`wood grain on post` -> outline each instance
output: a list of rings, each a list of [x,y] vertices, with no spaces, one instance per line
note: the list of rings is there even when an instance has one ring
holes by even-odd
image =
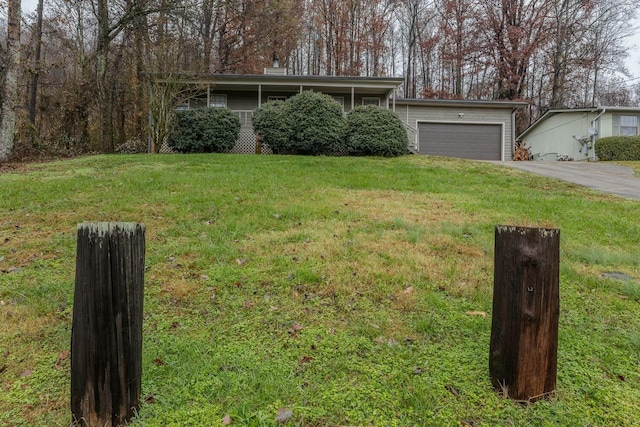
[[[559,306],[559,253],[560,231],[556,229],[546,229],[505,226],[497,226],[495,234],[495,258],[493,311],[489,365],[491,380],[495,390],[506,392],[511,399],[534,401],[553,394],[556,386]]]
[[[142,363],[142,325],[145,245],[145,228],[143,224],[129,223],[87,223],[77,225],[77,253],[71,348],[71,409],[74,423],[84,426],[116,426],[126,423],[140,406]]]

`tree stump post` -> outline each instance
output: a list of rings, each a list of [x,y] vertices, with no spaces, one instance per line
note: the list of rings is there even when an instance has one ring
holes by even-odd
[[[84,426],[117,426],[126,423],[140,406],[142,364],[142,334],[145,240],[145,228],[143,224],[129,223],[84,223],[77,226],[77,253],[71,346],[71,408],[74,424]]]
[[[492,384],[497,391],[505,392],[513,400],[534,401],[553,394],[556,385],[559,306],[559,251],[560,231],[556,229],[544,229],[507,226],[497,226],[495,233],[495,263],[492,328],[491,333],[489,367]]]

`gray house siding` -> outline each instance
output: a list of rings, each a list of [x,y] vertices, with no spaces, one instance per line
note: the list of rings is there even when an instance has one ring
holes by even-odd
[[[501,126],[499,140],[495,142],[500,145],[501,157],[494,160],[511,160],[514,153],[513,105],[507,105],[501,108],[491,108],[479,103],[475,106],[447,106],[427,105],[423,106],[404,103],[404,99],[396,104],[396,112],[403,121],[407,124],[410,129],[415,131],[410,133],[410,143],[416,151],[421,152],[421,141],[419,129],[421,123],[451,124],[451,135],[452,143],[455,143],[455,136],[453,132],[456,124],[483,125],[492,125]],[[461,126],[460,130],[464,133],[465,128]],[[423,130],[422,144],[425,143]]]
[[[513,125],[513,113],[515,109],[527,104],[515,102],[448,100],[408,99],[396,99],[394,94],[404,80],[400,78],[313,76],[288,76],[285,72],[277,75],[237,75],[183,76],[185,84],[194,86],[195,96],[179,108],[201,108],[210,105],[225,105],[237,114],[241,122],[241,133],[233,152],[256,153],[256,140],[251,123],[253,113],[260,103],[266,103],[271,98],[289,98],[305,90],[311,90],[333,96],[342,106],[345,114],[357,106],[371,104],[395,110],[404,123],[408,133],[410,150],[430,154],[448,155],[484,159],[512,160],[514,146]],[[151,74],[148,78],[162,81],[163,75]],[[224,95],[224,104],[219,95]],[[439,144],[438,151],[433,147]]]

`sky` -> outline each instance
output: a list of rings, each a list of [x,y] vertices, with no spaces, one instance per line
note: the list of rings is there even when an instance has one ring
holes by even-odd
[[[626,60],[627,67],[632,74],[631,78],[637,78],[629,83],[640,83],[640,17],[630,24],[636,28],[636,33],[628,39],[627,45],[629,49],[629,56]],[[22,0],[22,6],[25,13],[34,12],[37,6],[38,0]]]

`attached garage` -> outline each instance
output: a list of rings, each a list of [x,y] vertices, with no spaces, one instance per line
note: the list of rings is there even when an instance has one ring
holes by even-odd
[[[396,99],[395,111],[407,125],[411,147],[413,151],[420,154],[482,160],[508,161],[513,159],[515,136],[515,111],[528,104],[519,102],[422,99]]]
[[[420,154],[481,160],[502,160],[503,134],[502,124],[458,123],[418,122],[418,150]]]

